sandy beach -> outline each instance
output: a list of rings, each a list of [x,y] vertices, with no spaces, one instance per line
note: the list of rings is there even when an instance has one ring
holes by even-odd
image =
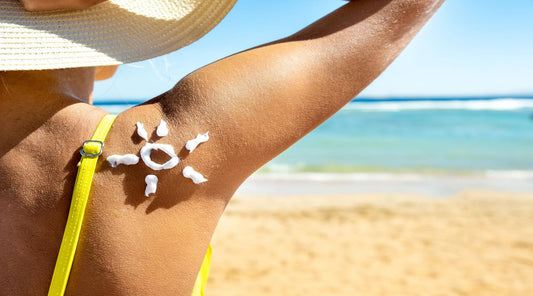
[[[207,289],[207,295],[410,295],[511,295],[520,296],[533,295],[533,193],[479,189],[464,189],[447,195],[411,193],[405,188],[396,193],[388,192],[368,193],[343,191],[329,194],[327,187],[321,191],[299,195],[288,191],[280,181],[269,181],[280,190],[262,195],[250,194],[258,185],[257,181],[245,190],[240,190],[229,206],[220,223],[213,239],[214,251],[210,279]]]

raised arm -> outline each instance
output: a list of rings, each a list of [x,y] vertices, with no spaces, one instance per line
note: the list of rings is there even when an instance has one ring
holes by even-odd
[[[287,148],[328,118],[353,98],[369,84],[391,63],[437,9],[444,0],[360,0],[349,3],[290,37],[231,56],[197,70],[183,79],[170,91],[157,100],[165,116],[174,124],[200,131],[209,130],[211,135],[209,160],[212,164],[203,168],[215,183],[237,185],[257,169]]]

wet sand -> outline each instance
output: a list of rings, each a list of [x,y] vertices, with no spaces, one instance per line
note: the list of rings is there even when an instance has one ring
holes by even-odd
[[[467,190],[445,197],[398,193],[377,193],[327,194],[320,192],[304,196],[283,193],[260,196],[240,193],[233,199],[221,221],[213,239],[214,249],[210,279],[206,294],[219,296],[230,295],[369,295],[513,295],[520,296],[533,295],[533,194],[477,190]]]

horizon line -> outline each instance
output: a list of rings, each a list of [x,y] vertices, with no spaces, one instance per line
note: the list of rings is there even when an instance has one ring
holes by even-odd
[[[508,95],[482,95],[476,96],[472,95],[464,96],[413,96],[372,96],[356,97],[349,102],[394,102],[417,101],[463,101],[486,100],[509,99],[533,99],[533,94],[529,95]],[[128,98],[121,100],[114,98],[101,98],[93,101],[93,104],[98,105],[111,105],[134,104],[143,103],[151,99],[135,98]]]

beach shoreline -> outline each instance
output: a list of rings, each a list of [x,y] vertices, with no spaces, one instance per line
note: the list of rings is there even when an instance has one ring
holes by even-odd
[[[237,191],[236,195],[271,196],[292,196],[346,194],[410,194],[437,197],[449,197],[470,189],[489,191],[515,193],[533,193],[533,171],[491,171],[483,174],[428,174],[406,173],[391,173],[387,172],[377,173],[256,173],[246,180]]]

